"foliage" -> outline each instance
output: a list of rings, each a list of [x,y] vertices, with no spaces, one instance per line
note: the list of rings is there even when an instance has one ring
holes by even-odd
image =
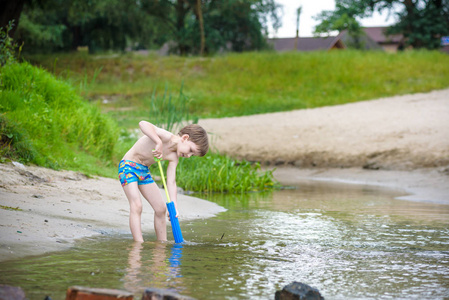
[[[8,63],[12,63],[16,62],[16,56],[15,58],[17,46],[13,41],[9,34],[12,29],[14,25],[14,21],[10,21],[8,25],[4,28],[0,28],[0,66],[2,66]]]
[[[346,29],[357,38],[360,26],[357,19],[371,16],[376,11],[381,12],[386,10],[392,13],[394,9],[402,8],[397,14],[399,22],[390,29],[389,33],[400,33],[404,35],[404,46],[410,45],[416,48],[436,49],[440,47],[440,40],[442,36],[449,35],[449,0],[421,0],[413,1],[391,0],[336,0],[336,7],[335,11],[323,11],[316,19],[322,22],[315,29],[316,33],[330,32],[332,30],[342,30]]]
[[[422,5],[413,5],[398,13],[399,22],[390,28],[389,33],[403,33],[406,40],[405,46],[410,45],[417,48],[437,49],[441,47],[441,37],[449,35],[449,0],[441,0],[437,1],[423,1]]]
[[[271,171],[261,172],[259,163],[253,164],[246,161],[237,161],[230,158],[211,151],[204,157],[192,157],[188,159],[181,159],[177,169],[177,185],[186,190],[204,193],[218,192],[225,193],[241,193],[253,191],[259,191],[271,190],[278,187],[274,179]],[[157,95],[154,91],[148,104],[147,98],[145,107],[148,112],[148,118],[151,122],[172,132],[178,131],[183,124],[188,123],[197,123],[198,118],[193,116],[188,109],[190,100],[182,92],[183,87],[181,87],[178,98],[173,98],[166,87],[163,95]],[[138,123],[136,121],[133,126]],[[163,162],[164,166],[167,162]]]
[[[365,35],[360,24],[356,19],[357,15],[361,12],[359,8],[355,6],[350,6],[346,5],[346,1],[340,1],[336,0],[336,11],[323,11],[315,18],[322,22],[316,26],[314,32],[315,34],[324,33],[329,33],[333,31],[342,31],[347,30],[349,35],[354,42],[346,46],[357,49],[363,49],[364,47],[363,43],[361,40],[364,35]]]
[[[161,99],[166,89],[175,90],[184,83],[182,94],[189,100],[189,114],[201,117],[220,117],[272,112],[340,104],[409,93],[425,92],[449,87],[449,55],[435,51],[409,51],[397,53],[346,51],[324,52],[289,52],[285,53],[265,52],[254,52],[203,58],[193,57],[166,57],[130,55],[109,58],[84,55],[58,55],[58,64],[54,64],[55,56],[38,56],[28,57],[36,64],[41,65],[59,75],[69,76],[75,80],[80,80],[87,74],[91,79],[97,69],[102,67],[102,71],[90,88],[88,95],[92,100],[98,99],[102,108],[119,121],[121,127],[135,128],[138,121],[148,118],[151,98],[154,92],[156,98]],[[108,99],[107,103],[103,103],[102,99]]]
[[[136,129],[139,120],[150,120],[163,125],[174,119],[173,114],[182,120],[193,120],[192,116],[213,117],[231,116],[333,105],[400,94],[422,92],[449,87],[449,56],[435,51],[410,51],[394,54],[378,52],[343,51],[300,53],[255,52],[203,58],[193,57],[166,57],[131,55],[96,56],[83,53],[59,54],[55,64],[55,56],[29,56],[28,59],[69,80],[100,106],[109,115],[118,122],[123,129],[116,144],[108,147],[113,150],[111,159],[98,160],[96,155],[82,158],[82,146],[62,146],[58,143],[66,134],[49,137],[43,136],[43,142],[21,146],[30,156],[29,161],[39,161],[32,156],[52,155],[59,157],[53,160],[67,168],[80,170],[81,166],[89,173],[116,177],[116,164],[137,138],[126,130]],[[276,184],[269,181],[270,174],[261,172],[255,164],[256,171],[247,168],[251,163],[236,161],[210,152],[206,157],[181,160],[177,177],[178,185],[187,190],[218,191],[264,189]],[[2,113],[9,123],[1,126],[9,129],[1,140],[10,143],[4,136],[22,134],[19,141],[33,141],[30,137],[41,138],[41,133],[28,130],[38,123],[46,128],[46,119],[52,119],[53,114],[45,111],[45,105],[35,104],[28,108],[22,102],[21,107],[26,110],[21,117],[11,118],[11,112]],[[15,92],[25,94],[47,80],[38,80],[39,76],[25,68],[23,71],[10,70],[9,74],[19,74],[13,82],[23,82]],[[59,120],[77,118],[74,113],[79,105],[88,104],[82,99],[83,104],[73,103],[68,111],[60,111]],[[59,93],[64,98],[75,90],[74,86],[64,83]],[[21,103],[20,99],[5,100],[8,94],[2,90],[1,103]],[[55,147],[50,151],[42,151],[42,144],[49,144],[48,140],[55,141],[46,147]],[[44,94],[54,94],[43,92],[26,103],[32,104]],[[66,151],[64,155],[57,154],[57,147],[65,147]],[[180,92],[173,95],[168,91],[178,88]],[[113,129],[111,136],[116,139],[119,134]],[[108,127],[94,122],[98,129]],[[56,88],[60,83],[44,85]],[[69,130],[54,129],[60,134]],[[84,87],[86,82],[91,82],[87,91]],[[95,170],[96,165],[103,166],[101,170]],[[34,119],[34,113],[43,115]],[[222,177],[216,180],[217,173]],[[34,85],[29,77],[34,78]],[[76,157],[78,164],[73,163]]]
[[[200,53],[201,38],[197,5],[201,2],[201,10],[204,17],[205,44],[207,52],[213,53],[226,48],[229,44],[231,49],[237,51],[260,49],[266,46],[264,35],[267,31],[270,18],[274,27],[279,27],[279,6],[272,0],[231,0],[227,1],[205,0],[148,0],[144,1],[128,0],[93,0],[89,1],[79,0],[68,1],[60,0],[28,0],[22,14],[22,20],[15,35],[17,39],[24,42],[24,51],[31,53],[44,53],[73,50],[80,46],[88,46],[90,53],[109,50],[123,51],[128,47],[132,49],[157,49],[170,40],[174,51],[180,54]]]
[[[268,19],[272,20],[275,28],[279,27],[278,6],[274,1],[253,1],[232,0],[228,1],[205,1],[203,10],[204,14],[204,18],[206,39],[206,52],[213,53],[224,50],[229,50],[239,52],[266,48],[266,42],[265,38],[268,34]],[[196,30],[192,30],[193,36],[192,36],[194,52],[197,52],[199,37]]]
[[[48,72],[27,63],[4,65],[1,70],[0,81],[0,157],[3,162],[5,158],[26,163],[34,163],[38,165],[58,169],[62,168],[80,171],[91,174],[116,177],[116,166],[120,158],[133,144],[137,138],[123,130],[119,133],[116,122],[104,114],[95,106],[80,97],[74,88],[65,81],[56,78]],[[236,162],[229,158],[225,158],[217,154],[210,154],[214,162],[204,159],[183,169],[180,173],[178,186],[199,192],[216,191],[220,186],[215,183],[191,182],[192,178],[199,180],[210,180],[214,163],[224,161],[227,167],[220,172],[235,175],[221,178],[222,191],[231,192],[274,188],[273,178],[270,172],[260,172],[258,165],[253,166],[247,162]],[[144,119],[154,120],[172,128],[180,122],[192,119],[186,108],[188,100],[183,94],[181,88],[178,99],[172,99],[167,90],[162,98],[154,96],[150,101],[151,115]],[[203,170],[210,170],[201,176],[194,175]],[[237,179],[243,183],[236,183],[236,176],[241,176]]]
[[[2,67],[0,78],[1,82],[0,89],[1,104],[0,108],[1,150],[1,155],[27,163],[31,162],[40,165],[53,168],[69,168],[87,171],[85,162],[100,162],[107,165],[111,161],[118,134],[118,130],[114,122],[80,97],[69,84],[59,80],[44,70],[34,67],[27,63],[11,64]],[[99,170],[90,170],[95,174]]]
[[[39,50],[46,52],[57,51],[63,49],[70,49],[68,48],[64,48],[64,44],[66,36],[67,28],[66,24],[57,24],[57,17],[55,12],[51,10],[46,11],[39,9],[29,11],[27,10],[22,14],[20,24],[15,36],[17,40],[25,44],[25,50],[29,52],[35,52]]]
[[[35,160],[38,155],[37,151],[30,140],[30,137],[27,131],[15,122],[6,118],[3,113],[0,117],[0,157],[6,157],[10,159],[25,162],[30,162]],[[2,94],[2,100],[4,95],[6,94]],[[2,110],[3,105],[0,109]]]
[[[171,50],[181,55],[201,52],[201,33],[204,29],[205,37],[205,52],[214,53],[223,50],[242,51],[266,48],[265,38],[268,27],[268,19],[272,20],[274,29],[279,27],[279,7],[274,0],[230,0],[226,1],[206,0],[152,0],[144,3],[143,7],[145,11],[165,25],[164,31],[174,43]],[[196,9],[199,1],[201,5],[201,10]],[[203,26],[200,26],[200,19],[203,19]]]
[[[126,47],[137,48],[145,47],[150,49],[155,43],[158,45],[166,41],[162,33],[158,31],[159,25],[151,20],[148,15],[144,13],[138,3],[133,0],[94,0],[90,1],[78,0],[69,1],[59,0],[48,0],[42,1],[34,0],[25,5],[22,15],[22,20],[16,34],[17,39],[24,42],[24,51],[34,53],[46,53],[64,50],[75,50],[80,46],[88,46],[90,53],[107,50],[113,50],[124,51]]]
[[[188,108],[191,101],[182,93],[183,85],[181,87],[178,98],[173,98],[167,87],[166,88],[162,96],[157,97],[155,90],[151,96],[149,105],[147,106],[149,110],[149,119],[159,126],[164,128],[168,131],[172,132],[184,122],[192,123],[196,124],[198,122],[198,118],[191,115]]]
[[[271,190],[279,186],[274,179],[271,171],[261,172],[259,163],[253,164],[246,161],[240,161],[212,152],[203,157],[192,157],[188,159],[181,159],[177,169],[177,181],[178,185],[183,187],[183,189],[191,191],[199,191],[205,193],[219,192],[238,193]],[[188,174],[188,176],[178,176],[182,174]]]

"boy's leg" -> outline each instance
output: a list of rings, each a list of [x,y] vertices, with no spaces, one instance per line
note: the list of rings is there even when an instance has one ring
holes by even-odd
[[[162,241],[167,241],[166,224],[166,205],[162,197],[159,189],[156,183],[153,183],[141,185],[138,186],[141,192],[145,199],[149,202],[152,207],[154,211],[154,224],[157,240]]]
[[[139,242],[143,242],[143,239],[141,227],[141,223],[142,203],[138,187],[137,182],[132,182],[122,187],[128,200],[130,205],[129,225],[130,225],[131,232],[135,241]]]

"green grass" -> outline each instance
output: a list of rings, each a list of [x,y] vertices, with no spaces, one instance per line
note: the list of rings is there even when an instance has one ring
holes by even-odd
[[[271,190],[277,186],[272,177],[272,171],[260,172],[260,164],[252,164],[246,161],[238,161],[216,153],[209,153],[203,157],[192,157],[188,159],[182,159],[177,169],[177,173],[182,174],[189,174],[189,176],[182,176],[177,181],[180,186],[187,190],[207,192],[240,192],[240,193]]]
[[[133,55],[129,54],[118,56],[90,56],[84,53],[29,57],[32,63],[40,65],[63,77],[71,80],[82,88],[92,78],[97,78],[84,94],[91,100],[100,102],[101,107],[119,119],[133,119],[133,123],[120,123],[127,128],[133,128],[135,120],[148,116],[148,100],[155,92],[156,96],[162,95],[166,90],[176,94],[184,84],[183,93],[189,100],[190,113],[202,118],[244,115],[334,105],[395,95],[422,92],[449,87],[449,55],[435,51],[408,51],[394,54],[381,52],[342,51],[295,53],[255,52],[202,58],[196,57],[166,57]],[[109,99],[109,103],[101,103],[103,99]]]
[[[82,98],[72,85],[42,69],[26,63],[11,63],[2,67],[0,77],[0,161],[11,159],[57,169],[67,169],[116,178],[117,166],[118,161],[137,139],[125,130],[120,131],[115,120],[100,111],[98,107]],[[210,153],[204,158],[191,158],[180,163],[178,171],[178,186],[196,192],[233,192],[264,191],[277,187],[271,172],[261,172],[258,164],[252,165],[248,162],[233,160],[215,153]],[[153,94],[148,103],[151,119],[157,124],[172,129],[182,121],[194,119],[187,111],[188,101],[180,89],[178,97],[171,97],[167,92],[159,98]]]
[[[298,53],[282,53],[266,52],[234,54],[203,58],[195,57],[120,55],[89,55],[83,52],[26,57],[31,63],[9,64],[2,67],[0,77],[0,156],[49,167],[76,170],[89,174],[116,177],[116,164],[137,138],[129,132],[137,129],[139,120],[147,120],[171,129],[179,122],[199,118],[244,115],[334,105],[388,96],[427,91],[449,87],[449,56],[435,51],[409,51],[401,53],[345,51]],[[261,172],[256,165],[211,153],[203,158],[191,158],[180,163],[177,178],[179,186],[189,190],[208,192],[242,192],[269,189],[276,185],[270,172]],[[31,65],[42,66],[46,71]]]
[[[26,63],[20,64],[7,64],[1,68],[0,81],[0,123],[1,135],[0,152],[1,156],[56,169],[62,168],[82,171],[92,174],[110,174],[108,167],[112,165],[115,147],[119,130],[117,125],[112,119],[101,113],[100,109],[81,98],[71,85],[57,79],[50,73]]]

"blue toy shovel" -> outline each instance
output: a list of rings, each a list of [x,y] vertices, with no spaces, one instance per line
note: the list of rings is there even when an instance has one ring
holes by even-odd
[[[183,242],[183,238],[178,219],[176,216],[176,210],[174,204],[170,199],[169,195],[164,176],[164,174],[161,163],[161,159],[154,158],[158,163],[159,168],[167,199],[166,203],[170,218],[175,243],[181,243]]]

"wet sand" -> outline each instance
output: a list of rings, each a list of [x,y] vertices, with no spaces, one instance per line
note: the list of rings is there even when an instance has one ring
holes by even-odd
[[[98,177],[94,178],[88,178],[82,174],[70,171],[56,171],[44,168],[32,166],[16,166],[9,163],[0,165],[0,203],[3,207],[0,211],[0,261],[66,249],[72,246],[76,239],[102,234],[111,234],[115,233],[128,234],[131,242],[131,238],[128,222],[129,205],[119,181],[114,179]],[[211,217],[226,210],[215,203],[184,195],[179,195],[178,200],[180,215],[180,221]],[[152,207],[143,199],[142,229],[146,240],[150,239],[148,235],[154,233]],[[167,232],[169,240],[173,240],[170,228]],[[164,198],[166,193],[161,190]]]
[[[307,169],[300,169],[293,167],[281,167],[274,171],[275,178],[285,185],[293,185],[303,181],[320,181],[338,183],[347,183],[351,184],[375,186],[396,190],[405,195],[397,197],[397,199],[429,203],[449,205],[449,176],[446,168],[435,168],[419,169],[408,171],[376,170],[367,170],[360,168],[335,168],[327,169],[323,168]]]

